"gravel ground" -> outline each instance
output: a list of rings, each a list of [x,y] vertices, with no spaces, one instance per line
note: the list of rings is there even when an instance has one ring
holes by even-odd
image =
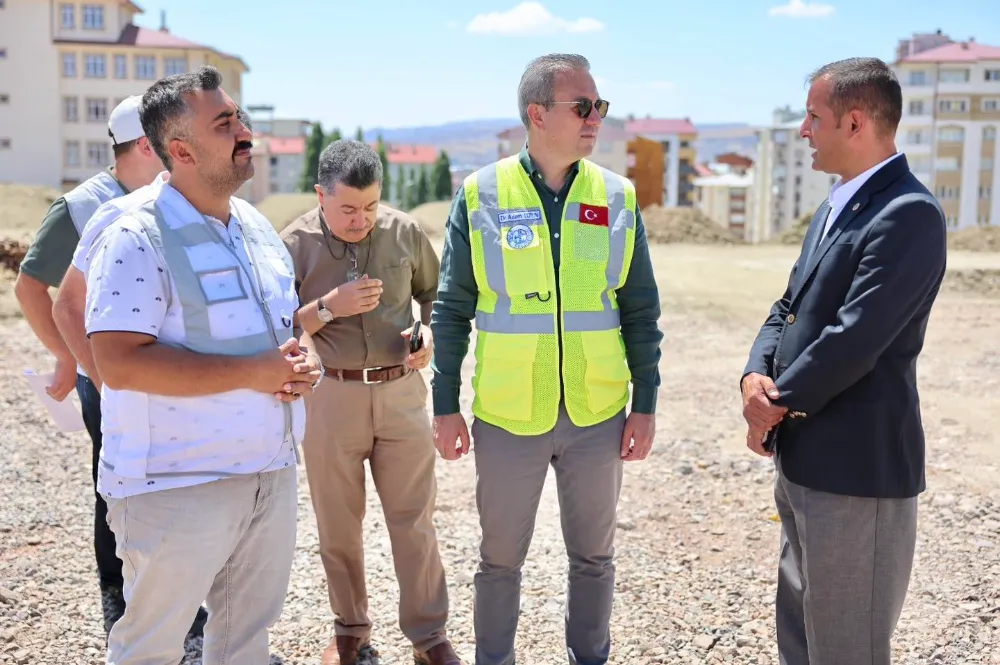
[[[613,619],[613,663],[714,663],[777,664],[772,617],[779,527],[773,506],[771,465],[745,451],[735,383],[762,310],[753,306],[753,314],[706,302],[676,306],[669,288],[665,292],[663,383],[656,444],[649,461],[627,465],[619,522],[618,590]],[[1000,492],[996,435],[1000,414],[999,300],[948,293],[939,301],[920,371],[929,451],[928,492],[922,496],[916,569],[894,643],[897,665],[1000,663]],[[0,416],[5,433],[0,445],[0,663],[103,663],[103,639],[91,544],[92,504],[88,440],[83,432],[65,436],[54,429],[18,374],[36,361],[39,346],[23,321],[0,325]],[[565,561],[552,479],[546,487],[525,571],[518,648],[520,662],[543,665],[566,662],[561,643]],[[437,521],[453,608],[449,629],[461,657],[472,663],[471,587],[478,541],[473,462],[468,458],[456,463],[438,462],[439,494]],[[308,489],[302,473],[297,554],[284,616],[272,632],[273,663],[317,663],[332,630]],[[388,539],[375,492],[370,484],[367,560],[372,609],[382,664],[411,663],[405,642],[395,622],[396,592]],[[191,642],[185,664],[200,662],[197,641]]]

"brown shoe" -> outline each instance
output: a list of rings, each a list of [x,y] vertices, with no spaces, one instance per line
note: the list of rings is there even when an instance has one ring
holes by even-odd
[[[378,656],[377,652],[367,643],[362,643],[361,638],[352,636],[338,635],[329,644],[322,656],[321,665],[357,665],[360,655]]]
[[[445,641],[434,646],[424,653],[414,651],[414,659],[415,665],[464,665],[449,642]]]

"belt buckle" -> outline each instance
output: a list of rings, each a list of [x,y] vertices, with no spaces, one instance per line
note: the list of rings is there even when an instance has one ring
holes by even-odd
[[[364,385],[370,385],[375,384],[380,382],[377,381],[373,381],[369,379],[369,371],[376,371],[382,368],[364,368],[362,371],[362,380]]]

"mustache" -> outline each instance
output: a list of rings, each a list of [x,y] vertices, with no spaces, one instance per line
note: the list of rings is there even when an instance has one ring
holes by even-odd
[[[239,141],[236,145],[233,152],[233,156],[235,157],[236,153],[242,150],[250,150],[253,146],[252,141]]]

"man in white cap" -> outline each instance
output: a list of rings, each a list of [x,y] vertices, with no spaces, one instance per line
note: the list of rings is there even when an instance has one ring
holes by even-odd
[[[101,171],[52,203],[20,267],[15,287],[15,293],[25,317],[35,334],[56,359],[54,379],[46,392],[60,402],[75,388],[80,399],[83,419],[93,443],[92,470],[95,488],[94,544],[102,601],[105,635],[124,612],[122,565],[116,554],[116,539],[107,522],[105,501],[96,491],[97,472],[102,441],[101,426],[100,392],[88,374],[94,374],[92,360],[78,360],[53,318],[53,302],[48,289],[60,286],[89,220],[102,205],[149,184],[164,170],[162,162],[150,144],[141,125],[139,111],[141,96],[133,96],[122,101],[110,114],[108,132],[114,151],[114,165]],[[207,618],[203,607],[193,621],[192,632],[198,635]]]

